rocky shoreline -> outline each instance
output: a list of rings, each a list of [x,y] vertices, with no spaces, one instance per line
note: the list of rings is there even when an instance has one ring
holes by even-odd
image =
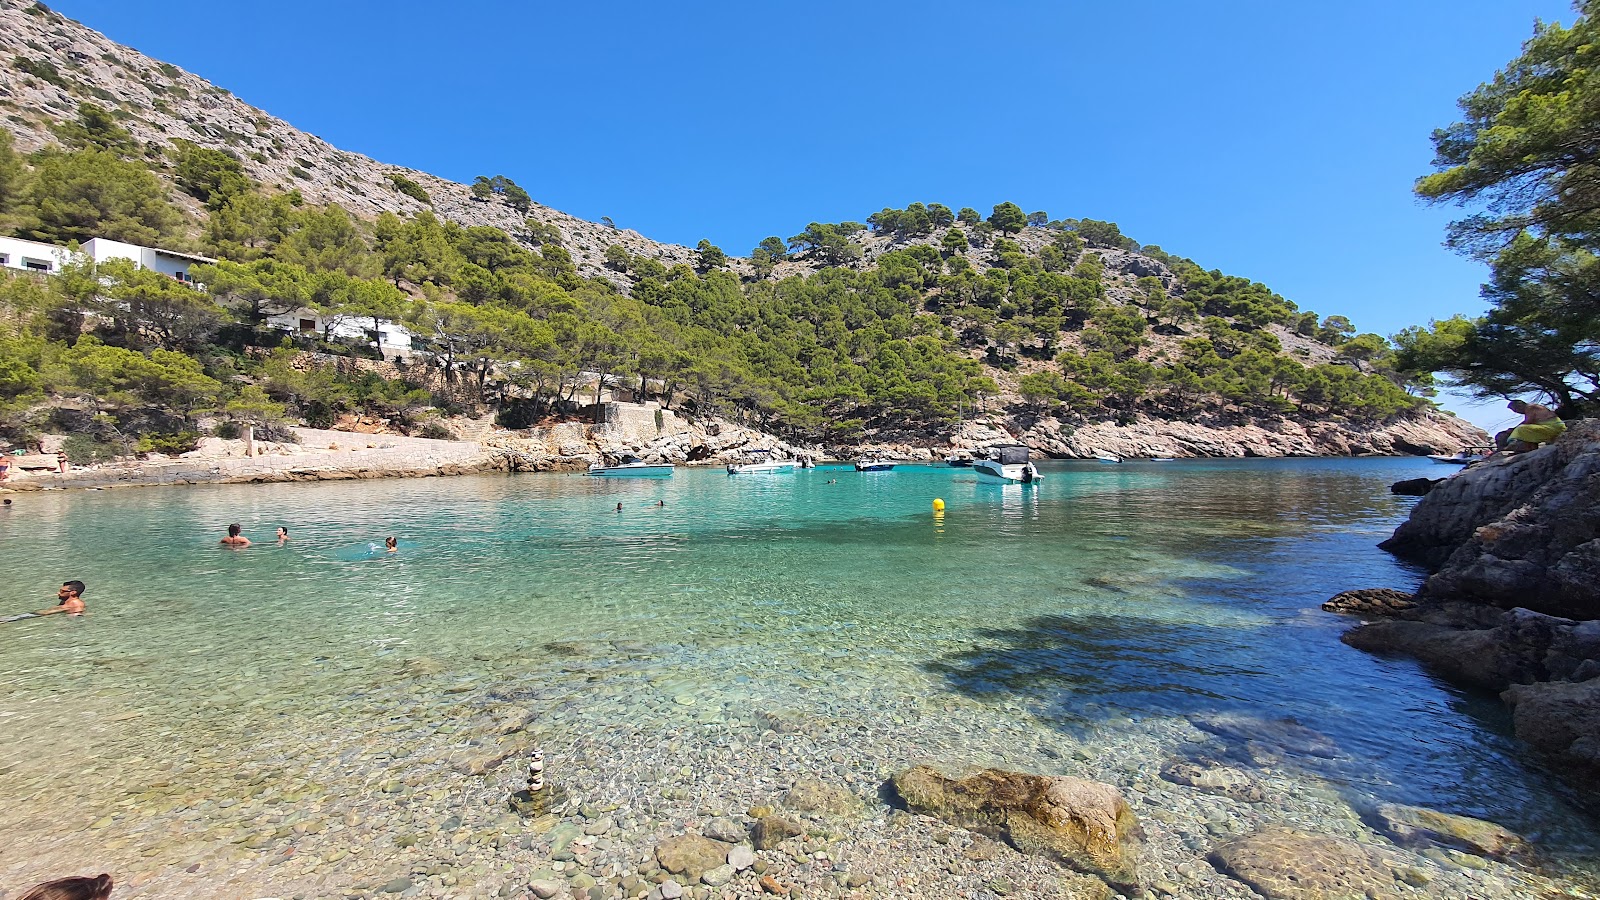
[[[1594,810],[1600,781],[1600,517],[1600,420],[1581,420],[1556,442],[1522,455],[1493,457],[1435,485],[1418,503],[1408,520],[1379,546],[1429,569],[1428,579],[1415,594],[1389,589],[1347,591],[1332,599],[1323,608],[1368,619],[1344,635],[1346,644],[1375,653],[1410,656],[1451,684],[1498,695],[1511,711],[1515,734]]]
[[[298,444],[204,438],[199,449],[175,458],[156,454],[145,459],[71,468],[66,473],[15,473],[0,486],[0,492],[188,484],[265,483],[407,477],[434,477],[502,472],[582,472],[592,463],[630,455],[652,462],[720,466],[757,451],[816,459],[852,459],[869,452],[911,462],[939,462],[952,453],[972,455],[998,445],[1026,443],[1041,457],[1089,460],[1102,451],[1128,458],[1221,458],[1429,454],[1450,452],[1488,439],[1478,428],[1443,413],[1398,420],[1366,430],[1328,423],[1301,423],[1290,420],[1198,423],[1150,420],[1086,425],[1076,429],[1050,418],[1024,426],[998,415],[968,421],[944,436],[888,438],[847,445],[803,446],[721,419],[690,419],[653,405],[607,403],[605,423],[563,422],[509,432],[483,420],[457,420],[453,427],[461,440],[435,440],[392,433],[295,428]]]

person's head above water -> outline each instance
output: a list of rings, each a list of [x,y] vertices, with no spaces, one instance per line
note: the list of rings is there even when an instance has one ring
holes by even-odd
[[[282,540],[287,539],[289,536],[288,529],[280,525],[277,529],[277,539]]]
[[[385,545],[388,550],[393,551],[398,549],[398,544],[397,537],[391,536],[385,539]]]
[[[623,512],[623,504],[619,501],[616,506],[616,512]]]
[[[229,537],[236,537],[240,536],[242,529],[240,524],[234,523],[227,526],[227,533]]]
[[[76,596],[80,596],[85,592],[86,588],[85,584],[80,580],[72,580],[64,582],[58,592],[58,595],[65,599],[67,595]]]
[[[95,877],[72,877],[59,879],[35,886],[21,895],[17,900],[105,900],[110,897],[113,886],[113,879],[107,874],[102,874]]]

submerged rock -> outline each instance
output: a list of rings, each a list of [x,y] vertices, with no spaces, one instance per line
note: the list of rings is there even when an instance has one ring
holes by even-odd
[[[1115,787],[1068,776],[1042,776],[988,769],[959,780],[949,779],[927,765],[918,765],[895,775],[891,783],[910,809],[974,831],[1003,839],[1021,852],[1050,856],[1077,870],[1102,877],[1115,887],[1130,889],[1137,887],[1137,859],[1141,832],[1134,814]]]
[[[1217,869],[1270,900],[1333,900],[1337,898],[1368,898],[1378,900],[1402,896],[1389,861],[1352,840],[1304,832],[1280,826],[1270,826],[1217,847],[1208,858]]]
[[[806,777],[797,780],[783,798],[782,802],[784,806],[798,811],[819,813],[835,816],[850,816],[860,812],[863,804],[849,789],[839,785],[826,783],[816,778]]]
[[[727,844],[697,835],[680,835],[661,842],[656,848],[656,858],[662,869],[676,875],[682,875],[691,882],[698,882],[704,874],[725,864],[727,854],[730,848]]]
[[[1192,716],[1190,720],[1197,728],[1228,739],[1248,744],[1264,745],[1281,751],[1291,756],[1337,759],[1343,755],[1332,739],[1290,718],[1268,719],[1236,714],[1209,714]]]
[[[1264,792],[1246,772],[1238,769],[1214,764],[1183,760],[1170,762],[1161,770],[1161,777],[1170,782],[1249,803],[1260,803],[1266,799]]]
[[[1415,478],[1394,482],[1389,489],[1392,494],[1404,496],[1424,496],[1431,492],[1435,487],[1446,479]]]
[[[1528,850],[1528,845],[1522,837],[1494,823],[1419,807],[1396,804],[1383,804],[1373,814],[1374,824],[1398,845],[1412,849],[1424,849],[1431,846],[1447,847],[1465,851],[1480,856],[1503,859]]]

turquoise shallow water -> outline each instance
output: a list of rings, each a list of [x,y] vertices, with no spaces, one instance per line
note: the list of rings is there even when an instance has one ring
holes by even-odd
[[[558,683],[582,687],[584,702],[568,727],[603,729],[649,686],[671,698],[689,728],[712,701],[727,709],[834,707],[849,697],[869,729],[877,704],[957,702],[993,712],[990,726],[1026,735],[983,751],[985,762],[1047,772],[1065,748],[1139,735],[1175,718],[1222,715],[1294,720],[1328,737],[1339,751],[1297,761],[1308,777],[1341,793],[1353,808],[1390,800],[1483,817],[1536,837],[1565,868],[1590,871],[1594,831],[1538,770],[1518,762],[1497,702],[1444,688],[1408,662],[1377,659],[1338,643],[1349,621],[1318,610],[1324,599],[1348,587],[1415,586],[1421,575],[1376,549],[1412,502],[1386,493],[1393,480],[1445,472],[1415,460],[1285,460],[1047,465],[1042,486],[980,484],[968,470],[912,466],[874,475],[828,467],[790,475],[731,478],[719,470],[682,470],[672,479],[603,479],[550,475],[29,494],[0,516],[0,614],[46,606],[62,579],[86,580],[91,617],[0,624],[0,787],[19,802],[0,821],[13,838],[66,829],[43,812],[63,799],[94,805],[86,789],[62,784],[44,763],[65,740],[79,744],[107,777],[148,781],[147,760],[227,750],[246,758],[262,736],[294,731],[316,746],[381,726],[396,671],[437,676],[435,720],[466,691],[504,697]],[[214,544],[232,520],[258,543],[240,552]],[[270,539],[280,523],[293,533],[284,547]],[[388,534],[402,538],[400,553],[381,552]]]

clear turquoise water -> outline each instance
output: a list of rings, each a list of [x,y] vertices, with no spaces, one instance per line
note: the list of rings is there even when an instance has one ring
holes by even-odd
[[[0,516],[0,614],[46,606],[63,579],[86,580],[90,617],[0,624],[0,787],[26,800],[0,816],[12,837],[51,831],[43,806],[79,796],[42,765],[66,741],[79,744],[107,779],[148,780],[148,760],[227,752],[245,760],[266,737],[290,732],[331,745],[385,723],[398,681],[421,666],[434,680],[404,699],[443,711],[468,691],[493,699],[563,683],[582,687],[582,707],[551,716],[552,727],[602,730],[652,692],[676,700],[648,713],[683,726],[759,708],[837,710],[847,699],[870,729],[874,715],[957,703],[1022,736],[984,745],[987,761],[1047,772],[1064,747],[1146,740],[1159,749],[1163,722],[1217,712],[1297,721],[1330,737],[1340,753],[1294,761],[1306,777],[1342,793],[1352,806],[1394,800],[1488,818],[1542,840],[1548,852],[1586,869],[1595,833],[1538,771],[1519,762],[1497,702],[1445,688],[1408,662],[1378,659],[1338,643],[1349,621],[1317,609],[1331,594],[1354,587],[1415,586],[1421,575],[1376,549],[1413,502],[1387,494],[1393,480],[1444,472],[1415,460],[1285,460],[1045,465],[1046,481],[1035,488],[979,484],[969,471],[917,466],[873,475],[826,467],[793,475],[731,478],[718,470],[682,470],[672,479],[607,479],[546,475],[29,494]],[[258,543],[241,552],[214,542],[234,520]],[[388,534],[402,538],[401,553],[380,552]],[[293,533],[285,547],[270,540],[280,523]]]

